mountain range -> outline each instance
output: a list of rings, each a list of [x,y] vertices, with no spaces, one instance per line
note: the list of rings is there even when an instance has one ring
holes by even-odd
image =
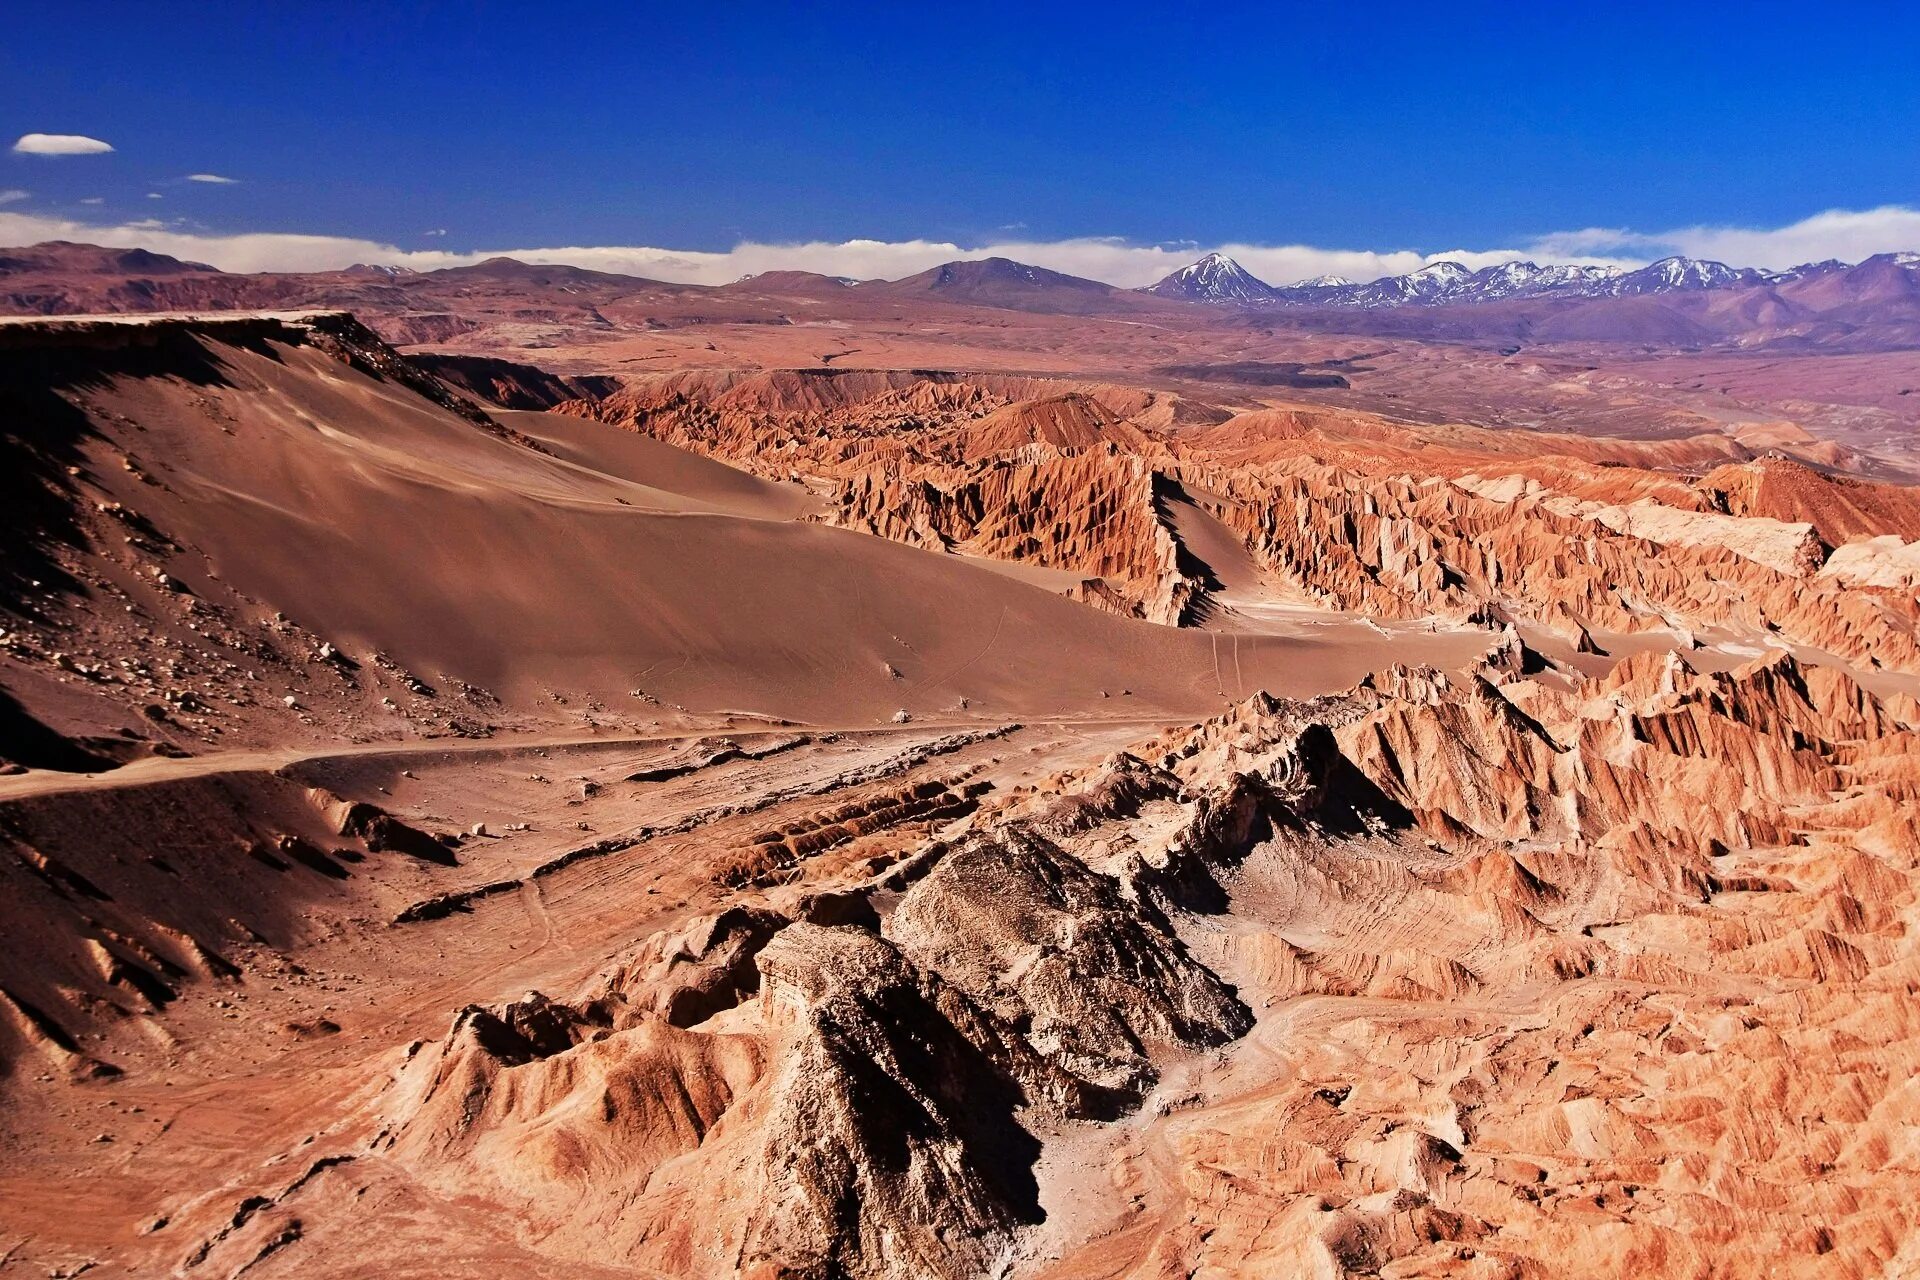
[[[1189,301],[1260,305],[1325,306],[1365,308],[1495,302],[1519,298],[1587,298],[1630,297],[1733,287],[1786,285],[1864,268],[1870,276],[1890,266],[1898,273],[1887,278],[1896,282],[1920,272],[1920,253],[1878,254],[1855,267],[1834,259],[1776,272],[1678,256],[1666,257],[1639,269],[1569,264],[1539,265],[1529,261],[1509,261],[1475,271],[1453,260],[1440,260],[1410,273],[1359,283],[1328,276],[1279,287],[1264,283],[1231,258],[1216,251],[1140,290],[1145,293]]]
[[[1214,252],[1170,274],[1141,291],[1158,296],[1193,301],[1259,303],[1275,300],[1281,292],[1256,278],[1237,262],[1223,254]]]
[[[1891,351],[1920,347],[1920,253],[1886,253],[1853,265],[1831,260],[1775,272],[1673,256],[1638,269],[1513,261],[1474,270],[1448,259],[1399,275],[1361,283],[1328,276],[1276,288],[1224,254],[1211,253],[1144,289],[1127,289],[999,257],[949,262],[901,279],[856,282],[803,271],[773,271],[717,286],[665,282],[617,273],[498,257],[467,266],[423,272],[366,263],[327,273],[234,273],[144,250],[51,242],[0,251],[0,313],[57,314],[323,307],[350,307],[399,343],[436,343],[488,325],[560,325],[585,331],[655,330],[709,324],[781,325],[985,308],[1038,315],[1135,318],[1187,327],[1246,326],[1494,345],[1629,344],[1645,349],[1693,349]]]

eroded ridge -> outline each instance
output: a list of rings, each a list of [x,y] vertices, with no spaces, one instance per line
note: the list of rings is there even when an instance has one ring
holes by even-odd
[[[514,1222],[527,1256],[663,1274],[1163,1276],[1233,1272],[1523,1275],[1566,1265],[1687,1275],[1759,1274],[1789,1258],[1803,1274],[1879,1275],[1905,1257],[1912,1212],[1896,1181],[1915,1041],[1908,1015],[1916,707],[1779,652],[1728,673],[1702,674],[1671,653],[1629,659],[1604,678],[1568,682],[1524,676],[1509,649],[1471,673],[1400,667],[1345,694],[1298,703],[1256,696],[1219,718],[988,798],[862,878],[863,860],[737,897],[731,906],[645,939],[574,994],[464,1009],[439,1041],[410,1048],[355,1122],[353,1180],[319,1176],[260,1211],[265,1241],[304,1223],[289,1260],[350,1228],[349,1182],[381,1188],[379,1204],[427,1198],[430,1225],[399,1230],[403,1250],[485,1206]]]

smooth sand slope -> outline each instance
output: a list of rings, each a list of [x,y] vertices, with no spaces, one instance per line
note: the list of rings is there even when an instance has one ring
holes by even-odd
[[[180,547],[164,571],[200,597],[230,591],[363,661],[376,651],[414,671],[473,683],[520,707],[591,703],[633,708],[633,693],[688,712],[733,710],[831,723],[911,715],[1034,715],[1100,708],[1115,714],[1196,713],[1261,687],[1299,693],[1343,686],[1387,659],[1379,637],[1357,628],[1341,641],[1242,638],[1224,654],[1216,637],[1110,618],[966,561],[804,521],[815,505],[804,489],[751,478],[720,464],[602,424],[542,414],[501,414],[508,427],[491,429],[297,340],[238,344],[175,334],[138,353],[90,352],[87,385],[71,389],[92,434],[80,442],[80,501],[117,501]]]

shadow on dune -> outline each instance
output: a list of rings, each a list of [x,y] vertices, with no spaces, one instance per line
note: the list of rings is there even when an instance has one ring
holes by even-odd
[[[149,332],[118,327],[108,336],[75,332],[70,341],[56,347],[37,335],[29,343],[11,344],[0,331],[0,543],[0,607],[21,616],[25,602],[46,592],[79,593],[83,586],[61,567],[62,552],[80,552],[84,541],[76,516],[76,487],[84,474],[86,446],[103,438],[73,400],[121,379],[169,378],[197,387],[230,385],[222,361],[198,339],[184,332],[155,325]],[[229,344],[278,360],[266,338],[234,335]]]

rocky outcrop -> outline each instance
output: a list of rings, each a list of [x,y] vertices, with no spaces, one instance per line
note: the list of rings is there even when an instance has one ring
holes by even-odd
[[[1243,1033],[1251,1021],[1229,988],[1191,957],[1170,926],[1150,906],[1124,896],[1117,882],[1092,871],[1037,833],[1016,827],[970,837],[946,853],[894,909],[888,931],[907,955],[966,989],[1057,1065],[1115,1100],[1136,1101],[1154,1081],[1152,1058],[1165,1049],[1221,1044]]]
[[[1241,536],[1262,565],[1329,607],[1400,619],[1429,615],[1482,622],[1521,621],[1559,633],[1573,643],[1600,630],[1629,634],[1723,628],[1756,638],[1777,636],[1857,662],[1904,670],[1920,667],[1913,629],[1920,614],[1911,594],[1890,591],[1862,592],[1819,570],[1823,550],[1807,526],[1686,513],[1641,503],[1592,508],[1539,491],[1492,489],[1380,470],[1378,462],[1353,470],[1301,456],[1251,472],[1196,471],[1194,488],[1218,494],[1212,513]]]
[[[654,1274],[846,1277],[1243,1273],[1447,1275],[1489,1258],[1508,1275],[1584,1265],[1596,1230],[1633,1266],[1700,1276],[1750,1273],[1727,1258],[1811,1257],[1836,1275],[1884,1273],[1918,1231],[1895,1142],[1920,1041],[1905,1008],[1919,844],[1914,739],[1920,708],[1779,650],[1729,671],[1699,671],[1674,652],[1642,652],[1589,679],[1530,662],[1516,634],[1465,673],[1395,666],[1343,694],[1296,702],[1261,695],[1078,768],[975,794],[969,807],[919,829],[877,818],[912,794],[886,765],[860,774],[861,806],[793,791],[778,833],[796,854],[776,878],[718,886],[724,906],[693,918],[672,911],[578,990],[462,1009],[439,1041],[389,1056],[395,1074],[362,1097],[353,1177],[264,1184],[228,1220],[208,1215],[199,1267],[267,1247],[309,1262],[338,1222],[458,1222],[474,1211],[512,1227],[528,1259]],[[131,1008],[174,953],[102,933],[88,952],[91,980]],[[101,1071],[37,1003],[8,987],[0,1017],[44,1068]],[[837,812],[859,856],[799,849]],[[960,777],[926,776],[936,803]],[[324,830],[342,815],[306,796]]]

